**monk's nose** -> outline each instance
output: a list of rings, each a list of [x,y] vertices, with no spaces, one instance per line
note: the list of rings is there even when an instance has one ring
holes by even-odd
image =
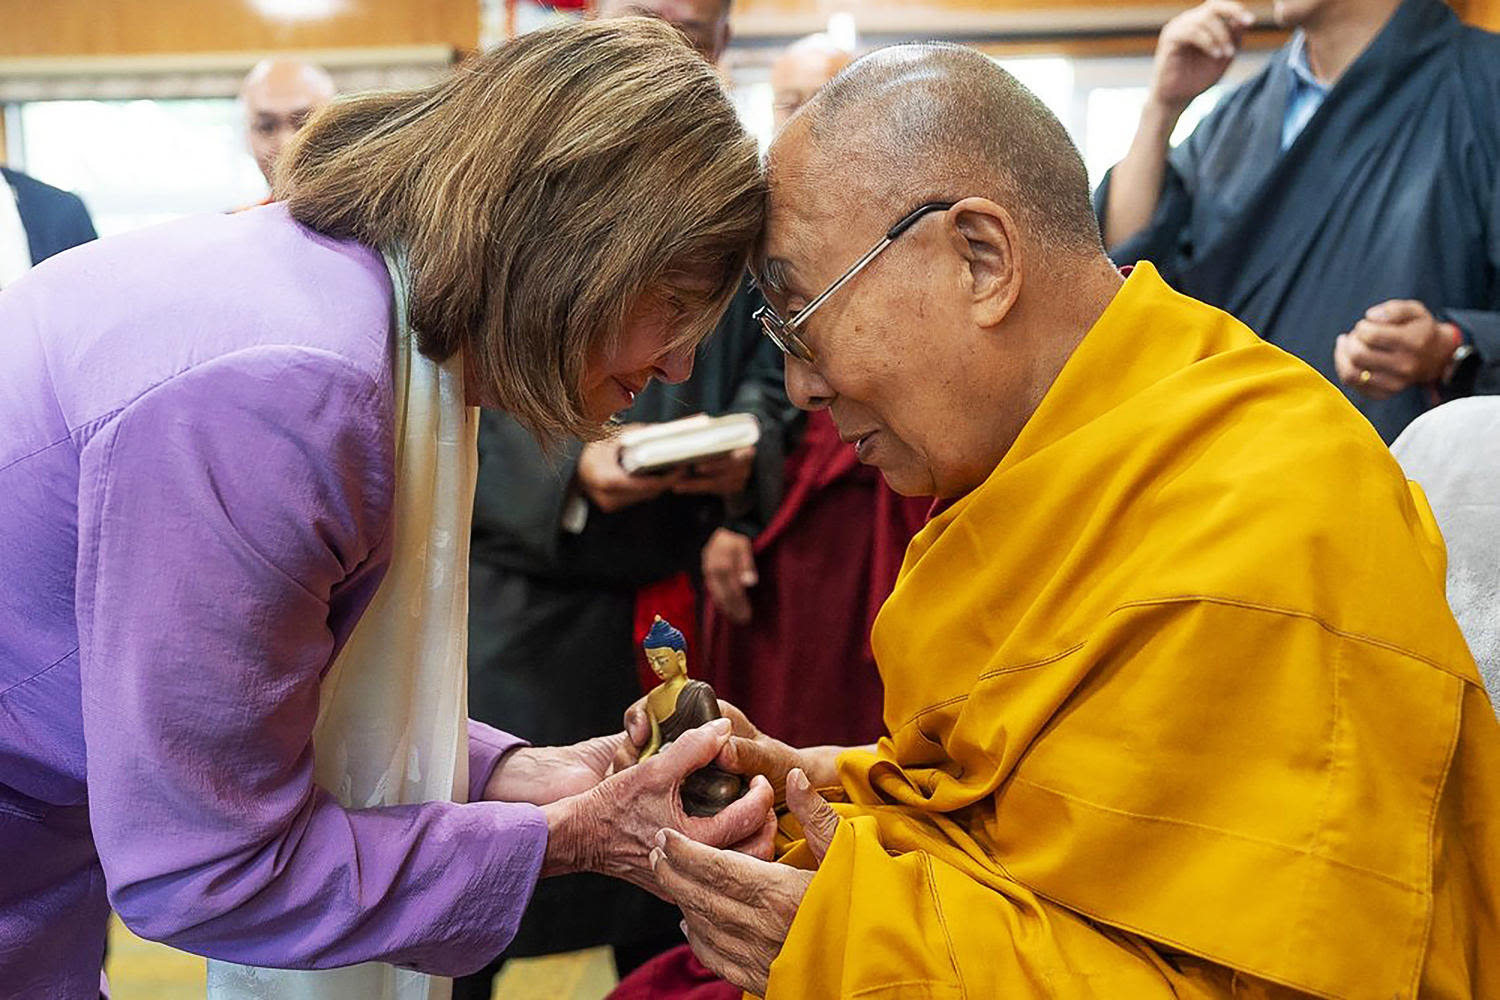
[[[822,377],[810,365],[791,356],[786,356],[784,378],[788,397],[798,408],[811,411],[826,408],[832,401],[834,394]]]

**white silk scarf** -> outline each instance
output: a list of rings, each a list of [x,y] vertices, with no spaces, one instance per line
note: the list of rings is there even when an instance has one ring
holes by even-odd
[[[378,589],[322,683],[320,709],[314,734],[315,781],[347,808],[357,809],[440,800],[466,802],[468,790],[466,676],[468,548],[477,466],[477,411],[465,405],[461,354],[437,364],[420,353],[407,321],[408,270],[403,259],[385,255],[393,286],[395,475],[391,562]],[[448,1000],[452,981],[377,962],[321,971],[278,970],[211,961],[207,964],[209,1000]]]

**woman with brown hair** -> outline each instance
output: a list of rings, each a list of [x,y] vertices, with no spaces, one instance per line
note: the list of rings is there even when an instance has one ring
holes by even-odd
[[[686,378],[694,349],[733,294],[764,210],[756,151],[710,69],[662,24],[635,19],[575,25],[528,34],[422,91],[351,98],[322,111],[287,152],[277,177],[282,204],[132,233],[59,256],[0,294],[0,681],[0,982],[15,996],[94,997],[110,904],[137,933],[210,957],[214,996],[431,996],[443,986],[423,975],[469,972],[505,946],[538,875],[588,869],[648,883],[647,852],[662,826],[722,845],[758,838],[772,797],[763,780],[717,818],[687,819],[675,786],[716,754],[727,734],[705,726],[646,764],[608,775],[625,733],[566,748],[534,748],[463,718],[467,519],[473,491],[475,403],[507,410],[540,435],[592,435],[649,380]]]

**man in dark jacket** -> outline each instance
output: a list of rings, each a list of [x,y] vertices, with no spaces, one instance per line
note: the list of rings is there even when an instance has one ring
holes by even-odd
[[[1187,103],[1221,78],[1253,16],[1236,0],[1209,0],[1169,21],[1160,38],[1148,102],[1130,152],[1108,177],[1096,196],[1107,244],[1117,264],[1149,259],[1178,290],[1224,309],[1338,383],[1389,442],[1422,410],[1445,398],[1500,390],[1500,47],[1500,36],[1465,26],[1441,0],[1277,0],[1276,17],[1297,32],[1261,73],[1228,95],[1180,146],[1169,151],[1168,140]]]
[[[62,251],[95,239],[97,235],[85,205],[78,196],[44,183],[23,173],[6,168],[0,168],[5,184],[0,193],[0,287],[13,282],[26,268]]]

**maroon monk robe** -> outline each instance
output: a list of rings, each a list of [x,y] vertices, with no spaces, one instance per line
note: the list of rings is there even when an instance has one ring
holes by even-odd
[[[890,490],[877,470],[859,464],[851,446],[840,441],[831,417],[821,411],[810,414],[802,441],[786,461],[786,498],[754,546],[759,583],[748,591],[753,614],[749,625],[737,626],[709,603],[704,618],[702,668],[692,670],[766,732],[796,747],[829,744],[858,745],[874,741],[882,732],[882,689],[869,644],[870,629],[878,609],[891,591],[909,539],[924,524],[931,500],[902,498]]]

